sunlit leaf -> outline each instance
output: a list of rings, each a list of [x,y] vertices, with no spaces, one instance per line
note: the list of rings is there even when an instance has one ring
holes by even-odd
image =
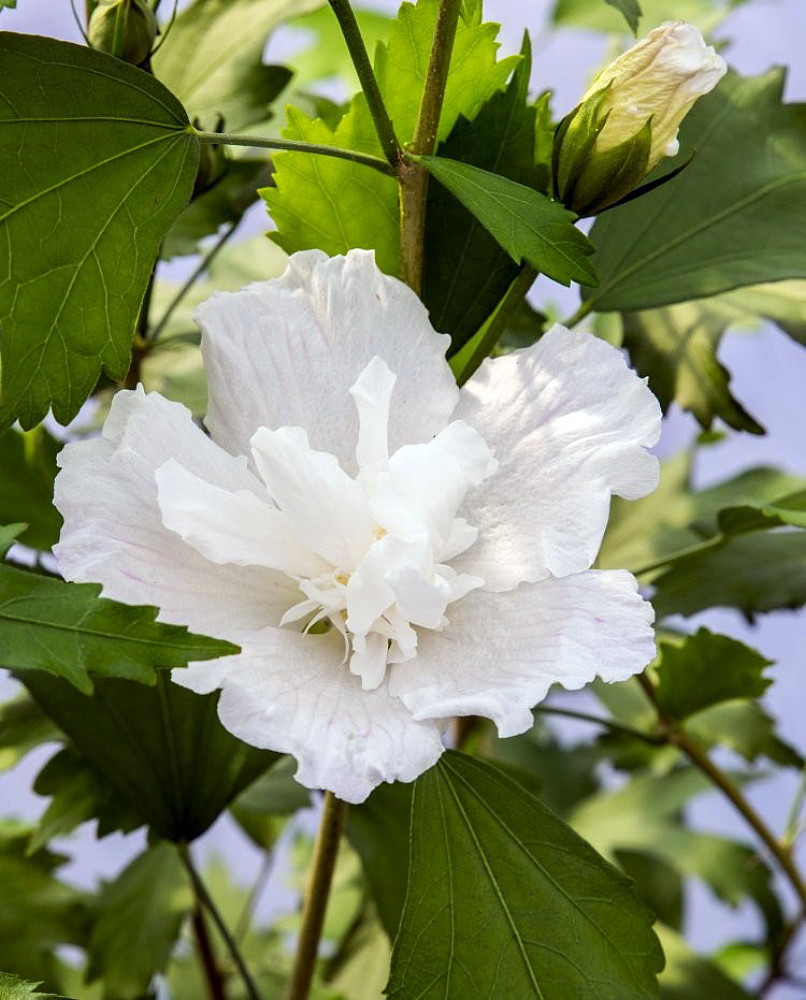
[[[606,3],[617,10],[621,13],[633,34],[637,33],[639,20],[642,15],[642,9],[636,0],[605,0]]]
[[[66,1000],[66,998],[57,996],[55,994],[39,992],[38,987],[42,983],[34,983],[28,982],[15,976],[0,971],[0,1000]],[[7,6],[15,6],[14,0]],[[0,7],[6,5],[0,2]]]
[[[697,25],[703,32],[711,31],[723,21],[733,8],[739,6],[748,0],[674,0],[640,0],[641,15],[639,22],[642,34],[666,20],[685,20]],[[552,15],[554,23],[560,26],[570,26],[620,34],[624,34],[625,18],[620,6],[607,0],[556,0]],[[632,6],[639,6],[629,0],[625,1]]]
[[[198,141],[189,130],[187,117],[178,100],[149,74],[89,48],[45,38],[3,33],[0,37],[0,161],[22,163],[23,168],[6,172],[0,221],[4,239],[0,240],[0,322],[3,328],[0,428],[17,418],[26,429],[41,421],[50,408],[61,423],[72,419],[95,385],[102,370],[119,380],[127,371],[134,328],[159,243],[189,197],[198,161]]]
[[[500,1000],[568,1000],[569,996],[594,1000],[643,1000],[657,995],[655,976],[662,965],[662,955],[650,927],[649,914],[638,901],[628,881],[515,781],[478,759],[448,751],[414,786],[410,879],[405,908],[393,954],[389,996],[395,1000],[474,1000],[494,996]]]
[[[19,540],[32,548],[47,550],[58,540],[62,517],[53,505],[53,483],[57,471],[56,458],[61,445],[42,425],[30,431],[22,433],[13,428],[0,435],[0,523],[25,521],[27,526]]]

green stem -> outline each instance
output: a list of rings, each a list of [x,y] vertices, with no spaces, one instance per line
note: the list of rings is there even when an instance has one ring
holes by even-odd
[[[441,0],[436,22],[426,79],[418,114],[414,137],[409,149],[414,156],[432,155],[435,147],[453,47],[461,6],[461,0]],[[400,185],[401,275],[404,281],[420,296],[422,288],[428,173],[425,168],[415,162],[407,162],[401,166],[398,174]]]
[[[797,837],[800,826],[800,819],[806,797],[806,764],[804,764],[801,773],[799,784],[791,806],[784,837],[786,843],[793,844]]]
[[[222,938],[236,968],[244,984],[249,1000],[261,1000],[260,995],[235,941],[213,900],[192,860],[187,843],[178,844],[180,856],[191,880],[194,892],[198,900],[210,916]]]
[[[348,0],[329,0],[330,6],[338,22],[362,89],[381,145],[389,165],[393,168],[392,173],[396,173],[402,157],[402,152],[382,96],[354,13]]]
[[[667,741],[678,748],[725,796],[753,830],[775,859],[790,882],[800,901],[802,910],[806,912],[806,884],[795,863],[790,845],[777,838],[731,778],[714,763],[699,742],[690,736],[680,722],[670,717],[659,705],[653,684],[646,674],[640,674],[638,680],[665,728]]]
[[[173,314],[198,279],[209,267],[216,256],[233,234],[238,225],[240,220],[236,220],[229,225],[210,249],[203,257],[192,273],[176,293],[163,314],[150,333],[151,344],[156,341],[170,320]]]
[[[457,383],[461,386],[474,374],[484,360],[489,356],[502,335],[514,311],[528,292],[535,280],[538,272],[529,265],[524,265],[508,289],[489,322],[473,352],[457,378]]]
[[[673,553],[654,562],[632,571],[634,576],[638,577],[661,569],[682,558],[700,553],[724,544],[726,540],[723,535],[719,534],[711,538]]]
[[[345,825],[347,805],[328,791],[324,797],[323,809],[315,846],[312,873],[303,911],[302,925],[286,1000],[307,1000],[314,974],[318,951],[340,840]]]
[[[396,176],[396,168],[379,157],[341,148],[310,143],[260,136],[252,136],[228,133],[200,131],[190,126],[190,130],[200,142],[216,145],[234,145],[290,151],[334,157],[361,164],[391,176]]]
[[[197,897],[191,920],[197,951],[207,987],[210,1000],[227,1000],[223,977],[218,965],[200,902]]]
[[[533,710],[539,713],[565,717],[582,721],[597,725],[612,731],[631,736],[652,745],[664,745],[667,741],[666,735],[648,733],[606,718],[584,712],[552,706],[539,705]]]

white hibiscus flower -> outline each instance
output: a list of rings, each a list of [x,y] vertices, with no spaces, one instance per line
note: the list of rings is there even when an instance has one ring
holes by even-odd
[[[531,726],[531,709],[554,683],[577,689],[596,676],[618,682],[641,670],[653,656],[652,615],[629,572],[590,570],[603,536],[611,493],[634,499],[654,489],[658,463],[646,450],[660,433],[659,404],[617,351],[594,337],[555,326],[536,346],[487,362],[460,391],[444,358],[449,337],[435,333],[419,300],[405,285],[378,272],[371,253],[357,250],[336,259],[311,250],[291,256],[285,276],[214,296],[197,310],[209,386],[208,438],[183,406],[139,389],[117,394],[100,437],[65,447],[55,497],[65,523],[56,556],[67,579],[100,582],[106,595],[124,602],[157,604],[163,620],[238,643],[241,654],[173,671],[174,681],[200,693],[221,689],[219,712],[223,726],[250,744],[295,755],[300,782],[360,803],[380,781],[412,780],[438,760],[447,719],[471,713],[491,718],[505,737]]]

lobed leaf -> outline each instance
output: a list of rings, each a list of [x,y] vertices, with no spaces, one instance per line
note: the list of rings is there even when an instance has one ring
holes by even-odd
[[[61,423],[71,421],[93,389],[102,371],[119,380],[128,370],[132,336],[159,244],[190,195],[198,160],[198,141],[189,130],[186,112],[169,91],[147,73],[92,49],[50,39],[3,33],[0,37],[0,160],[23,167],[7,172],[0,211],[0,321],[3,329],[0,392],[0,427],[7,427],[17,418],[25,429],[41,421],[50,408]]]

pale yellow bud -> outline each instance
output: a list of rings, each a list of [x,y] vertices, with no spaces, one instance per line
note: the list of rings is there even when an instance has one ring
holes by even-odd
[[[697,28],[682,21],[663,23],[600,72],[582,99],[582,104],[605,90],[597,114],[608,117],[596,139],[593,152],[600,153],[619,145],[633,137],[651,120],[651,142],[646,170],[651,171],[663,157],[676,155],[679,149],[677,137],[680,124],[697,99],[713,89],[728,69],[725,62],[711,46],[707,46]]]

